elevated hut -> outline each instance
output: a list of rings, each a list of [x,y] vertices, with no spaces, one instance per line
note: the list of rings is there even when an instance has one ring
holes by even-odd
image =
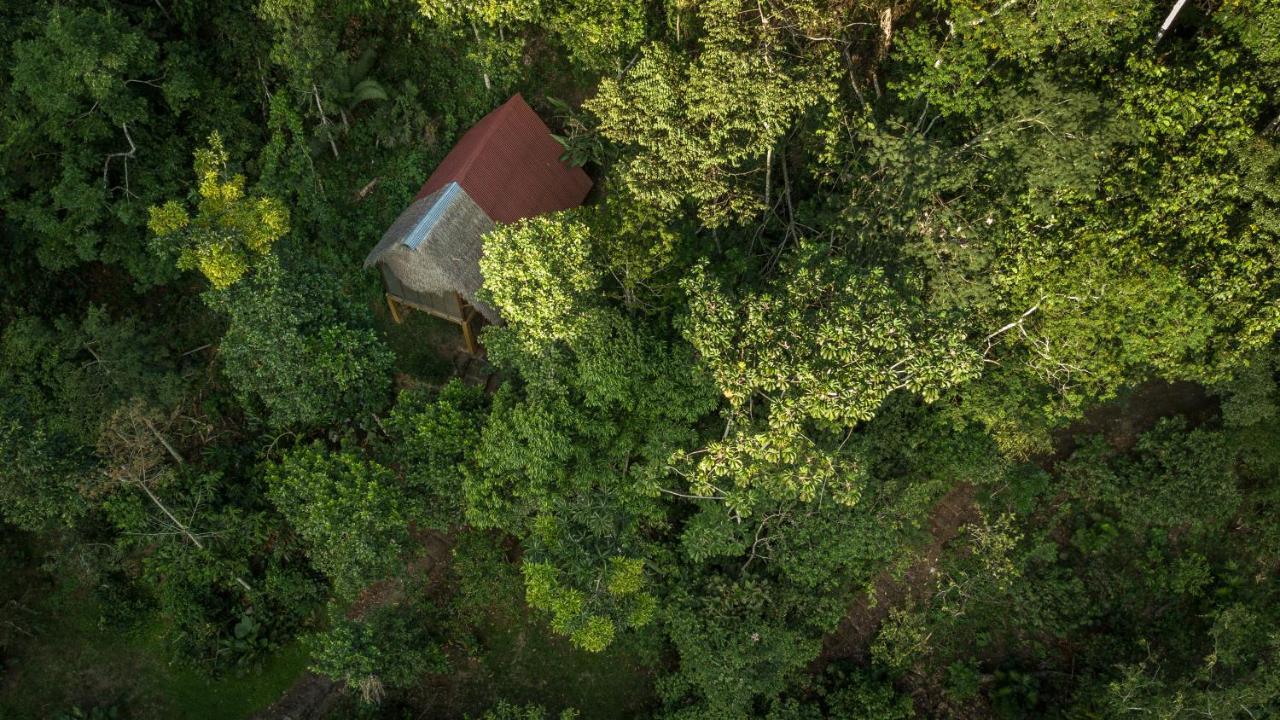
[[[468,352],[477,353],[476,335],[481,324],[501,322],[496,310],[475,298],[483,282],[479,267],[483,237],[497,223],[507,223],[580,205],[592,186],[590,178],[580,169],[567,166],[559,160],[564,151],[538,116],[518,93],[468,130],[427,180],[411,205],[404,210],[365,259],[364,267],[378,266],[383,276],[388,304],[394,321],[400,322],[404,309],[420,310],[460,325]]]

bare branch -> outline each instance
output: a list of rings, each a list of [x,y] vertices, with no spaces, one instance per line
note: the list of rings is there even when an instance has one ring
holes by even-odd
[[[131,137],[128,127],[128,123],[122,123],[121,127],[130,146],[128,151],[112,153],[109,153],[104,160],[103,175],[103,182],[104,188],[108,183],[108,175],[111,162],[114,158],[121,157],[124,164],[125,183],[123,188],[127,196],[136,197],[130,190],[129,185],[129,166],[128,161],[135,157],[137,148]]]
[[[323,125],[327,127],[332,124],[327,117],[322,106],[320,94],[315,83],[313,81],[313,92],[318,111]],[[340,157],[331,133],[325,132],[335,159]]]
[[[1186,0],[1177,0],[1177,1],[1162,24],[1156,36],[1155,41],[1158,44],[1169,29],[1182,9],[1185,4]]]
[[[688,499],[711,500],[726,500],[726,496],[708,496],[682,493],[677,491],[670,490],[663,488],[658,488],[659,491],[665,493],[675,496]]]

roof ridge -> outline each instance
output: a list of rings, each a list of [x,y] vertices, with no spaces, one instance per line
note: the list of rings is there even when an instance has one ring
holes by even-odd
[[[440,190],[437,198],[429,209],[410,229],[406,234],[402,242],[404,246],[412,250],[417,250],[440,221],[445,212],[447,212],[457,196],[466,193],[457,181],[450,181]]]

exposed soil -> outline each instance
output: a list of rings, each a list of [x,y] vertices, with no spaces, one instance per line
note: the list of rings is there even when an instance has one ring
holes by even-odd
[[[348,611],[348,617],[359,618],[374,608],[400,602],[405,597],[407,580],[412,579],[428,588],[441,586],[450,559],[453,542],[447,534],[431,529],[414,529],[411,534],[422,551],[408,563],[406,576],[379,581],[362,590]],[[449,326],[411,313],[414,323],[423,323],[430,330],[415,345],[417,354],[436,358],[441,368],[450,368],[452,376],[493,393],[501,379],[482,358],[467,353],[458,334]],[[279,700],[252,716],[249,720],[320,720],[335,710],[346,694],[342,684],[307,671],[298,678]],[[391,323],[384,306],[374,306],[375,315],[394,333],[392,340],[411,341],[413,337]],[[423,380],[408,372],[395,372],[396,390],[403,390],[423,384]],[[409,368],[417,371],[424,361],[419,357]],[[427,359],[428,368],[434,364]]]
[[[929,521],[931,541],[919,551],[919,558],[900,576],[887,569],[875,579],[873,592],[860,594],[839,626],[824,639],[822,652],[809,668],[816,673],[833,661],[845,659],[863,661],[868,659],[869,647],[891,608],[912,600],[921,600],[930,591],[944,547],[957,536],[963,527],[977,519],[977,509],[974,501],[975,487],[964,482],[946,494],[930,511]]]
[[[822,652],[809,667],[812,672],[819,672],[835,660],[868,661],[871,644],[891,609],[913,600],[923,600],[933,586],[938,561],[945,546],[957,537],[963,527],[977,519],[974,486],[964,483],[951,490],[932,509],[929,517],[931,541],[919,551],[919,558],[902,574],[887,569],[876,578],[873,592],[860,594],[839,626],[824,639]],[[1218,400],[1198,384],[1186,382],[1171,383],[1157,380],[1142,384],[1118,399],[1088,411],[1084,418],[1054,434],[1055,452],[1035,461],[1047,469],[1070,456],[1083,436],[1101,434],[1111,446],[1120,451],[1132,449],[1140,435],[1149,430],[1162,418],[1181,415],[1194,427],[1209,421],[1219,414]]]
[[[441,588],[450,559],[453,541],[445,532],[429,528],[411,528],[410,536],[421,551],[406,563],[406,572],[403,577],[389,578],[375,582],[362,590],[346,613],[349,618],[360,618],[372,609],[398,603],[405,598],[407,581],[413,581],[415,586],[430,588]]]
[[[408,562],[406,575],[401,578],[391,578],[374,583],[363,589],[346,614],[352,618],[359,618],[374,608],[401,602],[405,597],[407,580],[430,588],[439,587],[448,568],[453,542],[447,534],[437,530],[413,528],[410,535],[422,551]],[[345,689],[342,684],[308,671],[299,677],[278,701],[252,716],[249,720],[320,720],[335,708],[345,695]]]
[[[1055,433],[1055,453],[1041,460],[1042,465],[1051,464],[1069,457],[1078,445],[1077,438],[1100,433],[1112,447],[1119,451],[1128,451],[1135,445],[1139,436],[1152,428],[1162,418],[1181,415],[1194,427],[1204,423],[1219,415],[1219,404],[1217,398],[1208,394],[1201,385],[1189,382],[1170,382],[1155,380],[1143,383],[1116,400],[1098,406],[1085,413],[1084,418]]]
[[[282,697],[266,708],[251,716],[248,720],[321,720],[336,706],[343,696],[343,687],[330,679],[308,672],[303,675],[286,691]]]

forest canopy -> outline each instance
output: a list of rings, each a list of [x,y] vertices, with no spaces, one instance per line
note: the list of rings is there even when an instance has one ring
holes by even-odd
[[[34,0],[0,5],[0,615],[0,718],[376,718],[774,720],[953,718],[1264,718],[1280,711],[1280,0],[484,0]],[[469,353],[456,326],[423,312],[398,313],[381,274],[361,263],[467,130],[518,92],[549,127],[564,165],[583,169],[594,185],[582,206],[499,224],[483,236],[478,301],[499,315]]]

